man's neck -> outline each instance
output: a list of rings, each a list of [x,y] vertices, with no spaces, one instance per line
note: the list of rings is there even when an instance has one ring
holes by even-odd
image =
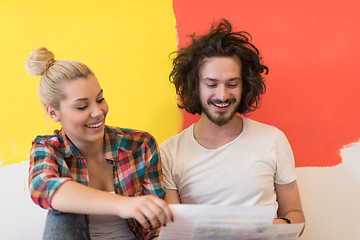
[[[241,117],[235,115],[228,123],[222,126],[219,126],[215,124],[208,119],[205,114],[202,114],[200,120],[195,124],[194,129],[194,137],[199,144],[208,149],[215,149],[220,147],[232,141],[239,136],[239,135],[243,130],[243,121]]]

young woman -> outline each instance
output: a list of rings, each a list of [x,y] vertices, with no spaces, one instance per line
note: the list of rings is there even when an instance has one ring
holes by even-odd
[[[26,62],[26,69],[30,75],[41,75],[39,86],[39,98],[48,116],[62,126],[61,130],[56,130],[53,135],[37,136],[32,144],[29,177],[30,190],[33,201],[41,207],[50,210],[47,217],[44,235],[44,239],[92,239],[152,239],[158,236],[159,226],[174,218],[164,199],[165,191],[162,175],[157,145],[153,137],[145,132],[107,126],[105,121],[108,110],[108,106],[104,98],[104,94],[95,75],[85,64],[70,60],[54,60],[54,55],[45,48],[40,48],[31,52]]]

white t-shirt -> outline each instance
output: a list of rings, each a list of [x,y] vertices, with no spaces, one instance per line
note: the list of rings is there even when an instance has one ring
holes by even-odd
[[[277,128],[243,117],[243,131],[236,139],[216,149],[206,149],[195,140],[192,125],[180,133],[164,141],[160,146],[160,152],[162,160],[164,179],[167,189],[178,190],[181,203],[188,204],[242,205],[246,206],[259,205],[272,205],[277,206],[274,184],[288,184],[296,179],[293,154],[286,136]]]

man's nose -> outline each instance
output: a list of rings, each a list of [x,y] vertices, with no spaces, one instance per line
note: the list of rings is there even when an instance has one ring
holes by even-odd
[[[217,90],[216,95],[217,99],[222,100],[220,101],[224,101],[228,99],[229,95],[227,88],[223,85],[219,85],[218,89]]]

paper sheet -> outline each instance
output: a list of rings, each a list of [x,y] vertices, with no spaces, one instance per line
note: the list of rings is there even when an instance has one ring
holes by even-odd
[[[186,240],[190,239],[197,240],[254,240],[290,240],[297,239],[302,229],[304,224],[279,224],[273,225],[272,223],[275,213],[275,206],[253,206],[249,207],[239,206],[223,206],[195,205],[178,204],[174,205],[169,205],[174,214],[175,222],[168,222],[166,227],[162,227],[160,233],[159,240],[170,240],[174,239],[181,240]]]

